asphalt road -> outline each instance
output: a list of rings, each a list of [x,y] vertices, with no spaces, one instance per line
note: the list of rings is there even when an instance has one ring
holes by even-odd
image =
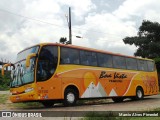
[[[129,99],[124,100],[122,103],[117,103],[111,102],[113,101],[109,99],[105,102],[93,102],[88,101],[88,103],[82,103],[72,107],[65,107],[61,104],[56,104],[52,107],[50,108],[40,107],[42,108],[37,108],[27,109],[28,110],[32,110],[37,111],[41,110],[42,111],[148,111],[153,110],[157,108],[160,108],[160,95],[155,95],[153,96],[146,97],[142,100],[137,101],[133,101]],[[22,109],[20,110],[24,110],[26,109]]]
[[[153,95],[155,96],[150,96],[146,97],[142,100],[137,101],[133,101],[129,99],[127,99],[121,103],[115,103],[111,100],[109,99],[100,101],[98,100],[95,102],[88,101],[82,102],[75,106],[71,107],[65,107],[61,104],[55,104],[53,107],[49,108],[41,107],[37,107],[37,108],[33,106],[25,108],[12,107],[13,102],[12,104],[8,99],[8,102],[4,104],[0,105],[1,109],[2,107],[1,111],[5,110],[10,111],[18,111],[22,112],[26,111],[33,112],[41,112],[46,111],[46,113],[53,114],[55,115],[51,117],[46,117],[45,119],[50,120],[50,119],[61,120],[67,119],[68,120],[72,119],[75,120],[75,119],[77,120],[77,116],[73,116],[80,113],[76,111],[84,111],[88,112],[106,111],[129,111],[127,112],[132,111],[130,112],[137,111],[150,111],[160,107],[160,95]],[[9,91],[3,92],[5,91],[1,92],[0,93],[1,94],[9,94]],[[44,120],[44,117],[42,118],[36,118],[39,120]],[[12,120],[18,120],[17,118],[13,119],[12,117]],[[27,118],[27,120],[32,120],[31,118]],[[70,116],[68,117],[64,116],[66,115]],[[56,116],[56,113],[58,117],[54,117]],[[68,111],[71,111],[69,114]],[[8,120],[8,118],[4,119],[7,120]],[[83,113],[86,114],[85,112]]]
[[[46,111],[146,111],[153,110],[157,108],[160,108],[160,94],[158,95],[150,96],[146,97],[142,100],[137,101],[133,101],[129,99],[127,99],[120,103],[115,103],[110,99],[104,100],[97,102],[90,102],[89,100],[86,102],[81,102],[77,105],[72,107],[65,107],[61,104],[56,104],[52,107],[51,108],[39,107],[37,108],[32,106],[31,108],[24,109],[16,107],[15,109],[18,110],[28,110],[41,111],[39,110]],[[0,94],[9,94],[9,91],[0,91]],[[11,109],[6,107],[7,111],[8,110]],[[8,103],[10,104],[14,104],[15,103]],[[12,110],[14,109],[13,107]],[[9,100],[7,101],[9,102]]]

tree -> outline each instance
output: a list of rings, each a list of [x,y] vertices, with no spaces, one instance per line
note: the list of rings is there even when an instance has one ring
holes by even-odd
[[[139,31],[137,36],[131,37],[127,37],[123,39],[124,43],[127,44],[133,45],[133,44],[138,47],[137,51],[133,54],[136,56],[140,56],[144,58],[156,58],[160,57],[160,24],[157,22],[152,22],[147,20],[143,20],[142,24],[139,28]]]
[[[59,41],[60,43],[65,44],[66,44],[67,40],[67,38],[65,37],[61,37]]]
[[[1,74],[1,68],[0,70],[0,90],[9,90],[10,80],[10,71],[5,71],[5,75],[3,77]]]

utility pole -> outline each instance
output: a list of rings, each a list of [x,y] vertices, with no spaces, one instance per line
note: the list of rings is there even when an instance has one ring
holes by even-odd
[[[69,44],[72,44],[72,35],[71,22],[71,8],[69,6],[69,24],[68,22],[69,28]]]

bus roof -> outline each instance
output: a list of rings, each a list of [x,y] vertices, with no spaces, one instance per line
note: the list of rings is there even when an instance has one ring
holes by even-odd
[[[71,48],[85,50],[96,52],[109,54],[118,56],[122,56],[132,58],[140,59],[144,60],[148,60],[153,61],[152,59],[137,57],[125,55],[118,53],[109,52],[109,51],[100,50],[92,48],[85,47],[74,45],[67,44],[53,43],[40,43],[35,45],[34,45],[23,50],[18,53],[18,54],[32,47],[37,46],[52,45],[58,46]]]

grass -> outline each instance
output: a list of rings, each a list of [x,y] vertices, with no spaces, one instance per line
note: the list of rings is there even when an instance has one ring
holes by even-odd
[[[8,99],[9,95],[5,94],[0,94],[0,100],[1,98],[0,103],[1,104],[5,104]]]
[[[160,113],[160,108],[157,108],[152,111],[159,111]]]
[[[40,103],[38,102],[24,102],[22,103],[14,103],[14,106],[17,108],[29,109],[36,108],[40,108],[44,106]]]
[[[38,102],[30,102],[16,103],[7,103],[7,102],[9,99],[9,94],[0,94],[0,105],[2,105],[6,104],[4,105],[12,108],[16,108],[14,109],[18,108],[22,108],[27,109],[32,108],[30,109],[35,108],[39,108],[44,106],[40,103]]]

